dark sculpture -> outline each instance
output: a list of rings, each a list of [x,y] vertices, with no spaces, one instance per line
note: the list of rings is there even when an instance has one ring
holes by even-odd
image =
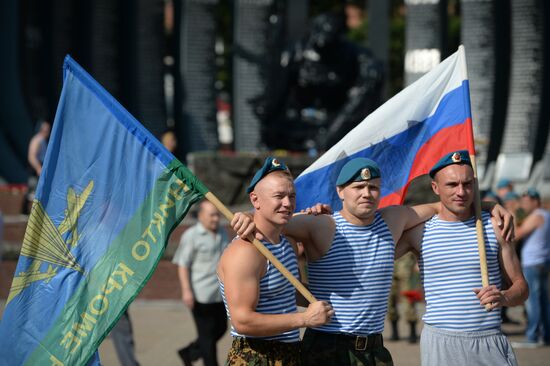
[[[281,54],[280,65],[271,65],[265,75],[267,85],[265,93],[252,101],[255,113],[262,122],[262,140],[269,149],[284,149],[296,151],[315,150],[327,150],[361,121],[381,103],[382,68],[380,63],[374,59],[369,50],[352,43],[344,38],[345,24],[340,17],[330,14],[322,14],[313,19],[309,35],[302,41],[298,42]]]

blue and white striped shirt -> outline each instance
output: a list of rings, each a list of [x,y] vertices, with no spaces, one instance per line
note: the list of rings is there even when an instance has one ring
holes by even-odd
[[[475,218],[471,218],[466,221],[451,222],[442,220],[435,216],[425,223],[420,253],[419,265],[425,292],[426,306],[426,312],[423,317],[423,321],[430,325],[441,329],[461,331],[479,331],[493,329],[500,329],[501,321],[499,308],[488,313],[480,303],[472,289],[482,287],[480,265],[476,231]],[[498,257],[499,247],[493,228],[489,213],[483,212],[484,233],[486,244],[486,253],[490,284],[501,288],[501,277],[500,266]]]
[[[295,288],[268,260],[266,272],[262,277],[259,284],[260,289],[258,303],[255,310],[256,312],[266,314],[280,314],[295,313],[297,310]],[[271,252],[297,279],[299,275],[296,254],[292,246],[287,239],[281,236],[281,242],[277,244],[273,244],[266,241],[261,241]],[[257,337],[239,334],[231,324],[231,335],[235,336],[268,340],[273,340],[290,343],[299,341],[299,330],[297,329],[285,332],[277,335],[264,337]],[[230,315],[225,296],[223,281],[219,281],[222,297],[226,310],[228,318],[230,319]]]
[[[330,323],[315,329],[327,332],[352,334],[364,336],[383,332],[389,293],[392,281],[394,254],[394,242],[391,234],[380,214],[376,212],[373,223],[366,226],[357,226],[346,221],[338,212],[333,214],[336,225],[336,233],[330,250],[320,259],[308,265],[309,288],[314,296],[319,300],[327,301],[333,306],[335,313]]]

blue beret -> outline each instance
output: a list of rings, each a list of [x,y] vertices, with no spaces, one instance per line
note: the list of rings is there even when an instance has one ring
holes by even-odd
[[[511,185],[511,181],[509,179],[503,178],[504,179],[500,179],[497,184],[497,189],[499,189],[504,188],[510,185]]]
[[[511,201],[519,199],[521,197],[518,194],[512,191],[507,193],[506,194],[503,198],[503,201]]]
[[[353,181],[353,182],[379,178],[381,177],[380,170],[377,164],[373,161],[369,159],[365,158],[356,158],[349,161],[342,167],[335,185],[340,186]]]
[[[430,177],[434,178],[437,172],[442,169],[450,165],[457,164],[463,164],[471,166],[471,162],[468,150],[461,150],[459,151],[452,152],[444,156],[433,166],[429,172]]]
[[[532,188],[528,188],[523,194],[523,196],[528,196],[531,198],[539,200],[541,199],[539,193],[535,188],[531,187]]]
[[[253,191],[256,184],[268,174],[274,171],[283,171],[288,170],[287,166],[284,163],[273,157],[267,157],[264,162],[263,166],[256,172],[249,185],[247,188],[246,192],[249,193]]]

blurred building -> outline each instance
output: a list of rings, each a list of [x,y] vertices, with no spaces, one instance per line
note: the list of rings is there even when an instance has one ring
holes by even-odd
[[[0,3],[0,21],[4,25],[0,37],[0,80],[0,178],[10,183],[26,183],[28,174],[27,145],[40,117],[53,121],[62,82],[62,61],[68,52],[157,137],[168,128],[175,130],[180,143],[175,155],[183,159],[190,152],[228,150],[253,153],[266,148],[261,132],[262,123],[254,112],[253,100],[267,89],[277,88],[279,79],[265,71],[280,63],[281,51],[289,44],[302,39],[313,16],[329,10],[345,11],[345,1],[314,2],[305,0],[237,0],[230,2],[214,0],[5,0]],[[395,63],[387,54],[402,42],[403,87],[413,82],[454,51],[459,43],[465,44],[469,71],[473,120],[482,188],[487,188],[503,177],[512,179],[518,188],[536,186],[545,195],[550,195],[550,112],[550,2],[535,0],[410,0],[388,2],[373,0],[367,2],[353,1],[352,27],[361,17],[366,42],[387,71],[389,63]],[[394,25],[404,21],[404,34],[397,34]],[[389,96],[387,77],[399,77],[385,73],[385,97]]]

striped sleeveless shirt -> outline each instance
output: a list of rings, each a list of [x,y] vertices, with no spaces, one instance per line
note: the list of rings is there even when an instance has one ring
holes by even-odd
[[[260,290],[258,303],[255,310],[259,313],[268,314],[284,314],[297,312],[296,297],[295,290],[291,283],[268,261],[266,273],[261,277],[259,285]],[[295,277],[299,277],[296,254],[292,246],[284,236],[281,236],[281,242],[277,244],[273,244],[262,240],[262,242],[271,252]],[[231,324],[231,335],[235,337],[242,337],[269,340],[273,340],[290,343],[299,341],[299,330],[297,329],[285,332],[277,335],[264,337],[257,337],[239,334]],[[230,315],[225,295],[224,286],[223,282],[218,279],[223,300],[228,318],[230,319]]]
[[[501,321],[500,308],[488,313],[480,303],[472,289],[482,287],[479,257],[476,232],[475,217],[470,218],[466,221],[451,222],[442,220],[436,215],[426,222],[420,252],[419,265],[425,293],[426,305],[426,311],[423,317],[425,323],[440,329],[460,331],[480,331],[492,329],[500,329]],[[498,256],[499,246],[494,232],[489,213],[483,212],[482,219],[486,244],[486,253],[490,284],[501,288],[501,276]]]
[[[543,225],[537,228],[525,239],[521,252],[521,258],[522,266],[527,267],[541,265],[550,259],[550,245],[549,241],[550,235],[550,212],[539,208],[534,211],[531,215],[541,215],[544,221]]]
[[[319,300],[327,301],[333,306],[335,313],[330,323],[315,329],[322,331],[336,333],[344,333],[364,336],[383,332],[389,293],[392,281],[394,254],[394,244],[392,236],[386,224],[380,214],[376,212],[373,223],[366,226],[357,226],[350,223],[342,217],[340,213],[336,211],[333,215],[336,225],[336,230],[334,239],[330,249],[323,257],[316,261],[308,264],[309,287],[313,295]]]

